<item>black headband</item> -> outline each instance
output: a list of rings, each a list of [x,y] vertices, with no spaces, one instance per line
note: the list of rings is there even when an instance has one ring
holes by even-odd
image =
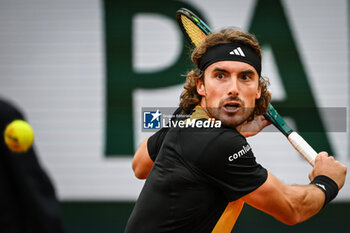
[[[261,60],[259,56],[253,48],[242,43],[238,42],[229,42],[231,43],[221,44],[217,45],[210,48],[205,52],[199,62],[199,70],[204,71],[207,67],[216,62],[223,61],[239,61],[244,62],[249,64],[255,68],[260,78],[261,72]]]

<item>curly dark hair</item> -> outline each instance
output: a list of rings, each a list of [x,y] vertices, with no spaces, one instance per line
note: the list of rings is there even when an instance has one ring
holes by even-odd
[[[196,80],[200,80],[204,83],[204,72],[200,71],[198,67],[200,59],[207,50],[207,49],[217,45],[232,42],[240,42],[254,49],[261,59],[261,49],[259,44],[256,38],[252,34],[246,33],[240,30],[231,28],[227,28],[215,33],[210,35],[196,48],[193,50],[191,58],[196,67],[197,68],[187,73],[186,78],[186,82],[184,85],[184,90],[180,97],[180,106],[186,114],[190,114],[194,107],[200,103],[202,97],[198,94],[196,84]],[[267,109],[271,99],[271,95],[267,88],[268,88],[269,82],[267,78],[261,76],[259,79],[259,85],[261,88],[261,97],[256,100],[254,112],[248,120],[249,121],[253,120],[256,115],[261,115],[267,112]]]

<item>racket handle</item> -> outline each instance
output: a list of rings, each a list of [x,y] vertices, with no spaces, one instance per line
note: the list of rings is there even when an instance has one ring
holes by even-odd
[[[292,132],[288,137],[289,142],[293,145],[293,146],[304,158],[306,160],[310,163],[311,166],[314,166],[315,159],[317,155],[317,153],[301,136],[296,132]]]

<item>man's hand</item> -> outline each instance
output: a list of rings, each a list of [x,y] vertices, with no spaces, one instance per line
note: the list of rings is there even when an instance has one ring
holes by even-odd
[[[328,156],[328,152],[320,152],[316,158],[314,168],[309,175],[309,178],[311,182],[316,176],[320,175],[324,175],[330,178],[336,182],[340,191],[341,187],[342,188],[345,182],[346,172],[347,174],[347,167],[342,164],[339,161],[335,160],[333,156]]]
[[[250,137],[255,135],[261,131],[262,129],[271,124],[271,123],[264,118],[265,117],[261,115],[259,116],[255,116],[254,120],[249,122],[246,122],[236,128],[244,137]]]

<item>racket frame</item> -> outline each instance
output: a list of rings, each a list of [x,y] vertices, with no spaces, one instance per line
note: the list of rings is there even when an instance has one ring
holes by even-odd
[[[212,31],[207,24],[191,11],[185,8],[180,8],[176,13],[176,18],[179,25],[188,42],[192,45],[190,46],[196,47],[192,39],[187,32],[181,18],[181,16],[184,16],[197,26],[204,34],[208,36],[208,35],[212,33]]]

